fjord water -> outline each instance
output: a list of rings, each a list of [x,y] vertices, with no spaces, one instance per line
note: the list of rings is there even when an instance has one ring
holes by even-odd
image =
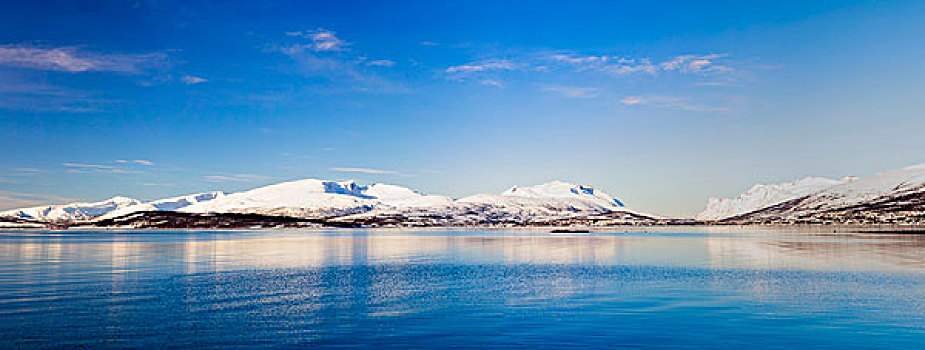
[[[662,348],[921,348],[925,343],[925,235],[833,234],[792,231],[684,228],[626,229],[582,235],[555,235],[542,230],[424,231],[295,230],[214,232],[194,231],[80,232],[8,231],[0,233],[0,348],[309,347],[415,348],[420,347],[546,348],[623,347]]]

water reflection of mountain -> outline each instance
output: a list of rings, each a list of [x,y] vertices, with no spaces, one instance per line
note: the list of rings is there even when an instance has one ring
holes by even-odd
[[[757,235],[744,237],[718,235],[707,238],[711,266],[715,268],[787,269],[796,270],[854,271],[896,271],[919,272],[925,271],[925,235],[887,235],[865,234],[850,235],[798,234],[771,234],[764,236]]]
[[[701,237],[637,236],[551,236],[543,234],[529,235],[419,235],[379,233],[366,235],[325,235],[295,231],[278,232],[176,234],[112,235],[58,236],[6,238],[6,242],[0,242],[0,258],[16,261],[42,261],[45,269],[59,269],[63,272],[87,269],[99,270],[108,268],[112,273],[133,272],[197,273],[241,269],[296,268],[348,265],[440,264],[569,264],[602,265],[628,264],[641,265],[686,264],[705,265],[707,252]]]
[[[0,261],[41,262],[41,269],[28,272],[49,276],[64,273],[106,270],[113,274],[129,272],[195,273],[246,269],[299,268],[352,265],[453,264],[557,264],[682,266],[727,269],[799,269],[837,271],[892,270],[925,271],[925,235],[831,235],[786,233],[681,235],[651,234],[569,236],[482,234],[478,235],[382,233],[352,235],[343,233],[332,235],[294,231],[262,232],[230,233],[113,235],[6,237],[0,243]]]

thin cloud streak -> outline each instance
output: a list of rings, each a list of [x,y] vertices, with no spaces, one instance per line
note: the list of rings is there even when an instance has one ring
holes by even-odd
[[[727,107],[702,105],[694,103],[688,98],[661,96],[654,95],[652,96],[629,96],[621,99],[620,103],[625,106],[643,106],[655,108],[677,109],[681,110],[697,112],[730,112],[733,110]]]
[[[193,85],[208,82],[208,80],[204,78],[195,76],[186,75],[181,78],[181,82],[187,85]]]
[[[662,74],[675,74],[708,77],[712,77],[714,81],[731,81],[735,76],[737,71],[728,60],[729,54],[689,54],[673,56],[660,62],[650,57],[629,57],[614,55],[592,55],[565,51],[534,51],[526,53],[507,55],[507,59],[490,58],[457,65],[450,65],[442,70],[449,80],[465,81],[471,77],[482,77],[481,81],[506,72],[514,72],[538,74],[555,73],[601,73],[614,78],[636,75],[656,76]]]
[[[484,79],[480,81],[481,86],[482,85],[498,87],[502,87],[504,85],[501,81],[493,79]]]
[[[264,181],[270,179],[268,176],[265,176],[253,174],[217,174],[213,175],[207,175],[202,178],[207,182],[253,182]]]
[[[318,29],[306,31],[297,31],[287,32],[286,35],[292,37],[298,37],[308,39],[312,42],[308,44],[298,44],[299,47],[317,52],[330,51],[344,51],[351,44],[337,37],[333,31],[327,30],[319,27]]]
[[[134,160],[128,161],[130,160],[124,160],[120,159],[115,161],[116,163],[125,164],[132,163],[147,166],[151,166],[155,165],[155,163],[148,160]]]
[[[329,170],[340,172],[354,172],[372,174],[398,174],[397,172],[389,170],[374,169],[368,168],[341,167],[334,167]]]
[[[644,73],[652,75],[658,73],[658,66],[654,65],[649,58],[631,58],[615,56],[582,56],[574,54],[554,54],[551,59],[556,63],[565,64],[572,66],[579,71],[595,70],[614,75],[622,75],[634,73]]]
[[[108,53],[90,52],[77,47],[46,47],[22,45],[2,45],[0,49],[0,65],[21,68],[75,73],[84,72],[114,72],[130,74],[139,74],[147,70],[170,65],[166,54],[158,52],[138,54]]]
[[[367,66],[390,67],[391,67],[396,63],[390,60],[382,59],[380,60],[373,60],[366,63]]]
[[[549,92],[566,98],[594,98],[599,96],[599,92],[597,88],[584,87],[562,86],[558,86],[552,85],[543,87],[543,91]]]
[[[115,166],[98,164],[73,163],[67,162],[60,164],[64,167],[69,168],[66,172],[79,174],[90,173],[104,173],[127,174],[134,174],[141,173],[141,171],[123,169]]]
[[[445,69],[445,73],[465,73],[478,72],[492,70],[512,70],[517,68],[516,64],[507,60],[484,60],[486,61],[472,62],[467,64],[452,66]]]

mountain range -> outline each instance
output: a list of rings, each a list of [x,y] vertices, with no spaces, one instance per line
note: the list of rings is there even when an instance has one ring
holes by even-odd
[[[286,221],[285,225],[303,225],[370,226],[393,225],[401,226],[526,225],[617,224],[643,224],[662,220],[658,216],[635,212],[625,207],[623,202],[591,186],[556,181],[534,186],[514,186],[500,194],[479,194],[457,199],[436,195],[426,195],[401,186],[377,183],[365,185],[352,181],[331,181],[315,179],[305,179],[275,184],[237,193],[209,192],[148,202],[122,197],[99,202],[44,206],[0,212],[0,217],[20,225],[49,224],[59,226],[82,226],[173,227],[162,221],[200,222],[204,225],[218,224],[236,226],[222,220],[247,220],[248,224],[273,225],[279,223],[277,218],[292,218],[308,220],[299,222]]]
[[[631,210],[620,200],[591,186],[558,181],[532,186],[514,186],[499,194],[478,194],[456,199],[445,196],[423,194],[405,187],[378,183],[365,185],[352,181],[334,181],[307,179],[280,183],[231,194],[215,191],[145,202],[125,197],[115,197],[105,201],[31,207],[0,212],[0,219],[5,227],[70,227],[75,226],[108,227],[200,227],[357,226],[591,226],[681,224],[925,224],[925,164],[884,172],[863,178],[847,177],[839,180],[820,177],[809,177],[786,183],[756,185],[736,198],[710,198],[704,211],[694,219],[668,218]]]
[[[886,171],[867,177],[846,181],[813,191],[781,199],[779,202],[719,219],[722,223],[757,224],[915,224],[925,224],[925,163],[900,169]]]

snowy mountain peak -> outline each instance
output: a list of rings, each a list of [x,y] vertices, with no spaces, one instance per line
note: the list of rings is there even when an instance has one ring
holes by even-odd
[[[541,197],[556,198],[567,198],[589,200],[609,206],[620,207],[625,206],[622,202],[603,192],[595,189],[593,186],[583,185],[578,185],[558,180],[555,180],[550,182],[538,185],[527,187],[513,186],[501,195],[506,196],[530,197],[535,198]]]
[[[823,190],[852,180],[847,177],[841,180],[837,180],[821,177],[807,177],[799,180],[778,184],[761,184],[755,185],[737,198],[710,198],[704,211],[696,216],[698,220],[712,220],[725,218],[751,212],[766,207],[815,193]]]
[[[133,198],[121,196],[115,196],[111,198],[100,203],[112,203],[121,204],[132,203],[136,203],[139,201]]]
[[[408,207],[448,205],[453,201],[447,197],[423,195],[405,187],[383,184],[361,185],[354,181],[332,181],[316,179],[304,179],[266,186],[243,192],[231,194],[208,202],[195,204],[179,210],[185,212],[201,213],[218,212],[244,212],[279,215],[312,216],[322,216],[367,211],[379,206],[392,207]]]

